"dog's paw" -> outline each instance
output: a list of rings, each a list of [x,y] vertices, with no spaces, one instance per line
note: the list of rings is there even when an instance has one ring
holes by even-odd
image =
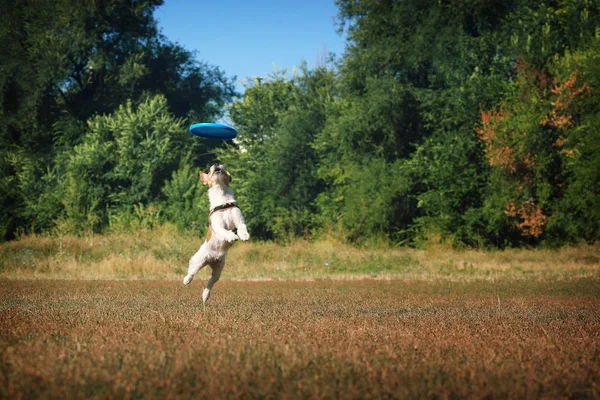
[[[250,239],[250,236],[248,232],[246,231],[242,232],[238,231],[238,235],[239,237],[242,241],[246,241]]]
[[[227,232],[229,233],[225,236],[225,240],[230,243],[235,241],[239,239],[238,235],[232,232]]]
[[[191,275],[186,275],[183,280],[183,284],[185,285],[189,285],[192,281],[194,277]]]

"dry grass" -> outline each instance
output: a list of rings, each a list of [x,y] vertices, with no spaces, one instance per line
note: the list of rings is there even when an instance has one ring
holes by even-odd
[[[0,398],[363,398],[598,398],[600,394],[600,285],[599,279],[551,281],[494,281],[484,280],[460,283],[445,281],[411,281],[223,282],[216,286],[210,305],[204,309],[199,301],[201,284],[183,287],[176,281],[102,281],[0,280]]]
[[[299,241],[286,246],[269,243],[237,243],[230,252],[222,282],[215,287],[210,304],[204,309],[199,298],[208,270],[188,288],[180,283],[190,257],[201,244],[201,239],[183,236],[169,226],[132,235],[114,234],[85,237],[27,237],[0,245],[0,398],[238,398],[599,398],[600,390],[600,251],[597,245],[557,250],[455,251],[436,246],[422,250],[387,248],[358,248],[327,240],[312,242]]]
[[[314,242],[300,241],[284,246],[273,243],[237,243],[229,254],[224,278],[232,280],[269,280],[356,279],[465,280],[535,279],[544,280],[600,277],[600,246],[582,246],[557,250],[512,250],[488,252],[478,251],[456,251],[443,247],[432,247],[422,250],[402,248],[357,248],[329,240]],[[55,238],[38,236],[29,236],[0,245],[0,279],[182,279],[188,260],[200,246],[202,239],[179,234],[173,227],[165,226],[153,231],[141,231],[136,234],[112,234],[83,237],[68,236]]]

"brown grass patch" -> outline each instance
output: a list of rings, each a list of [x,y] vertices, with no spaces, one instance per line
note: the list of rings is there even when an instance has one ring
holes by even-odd
[[[532,279],[539,280],[570,279],[600,277],[600,246],[585,245],[554,250],[511,250],[487,252],[472,250],[459,251],[433,245],[421,250],[405,248],[380,247],[360,248],[328,240],[315,241],[297,241],[285,246],[274,243],[257,242],[236,244],[229,253],[224,278],[235,280],[263,280],[370,279],[451,280],[459,281],[474,280]],[[180,234],[174,227],[165,226],[149,231],[141,231],[135,234],[112,234],[77,237],[68,236],[60,237],[27,236],[16,241],[0,244],[0,278],[13,279],[183,279],[189,259],[201,245],[203,238]]]
[[[497,283],[482,281],[468,283],[387,281],[250,282],[223,282],[216,285],[210,305],[203,309],[199,299],[202,285],[182,286],[177,282],[73,281],[0,281],[0,398],[240,398],[598,398],[600,391],[600,280]]]

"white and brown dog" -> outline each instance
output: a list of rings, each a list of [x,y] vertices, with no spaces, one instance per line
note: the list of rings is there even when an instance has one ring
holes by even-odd
[[[183,280],[184,285],[188,285],[199,271],[208,265],[212,268],[212,274],[202,295],[203,303],[209,299],[212,287],[219,279],[225,264],[226,255],[235,240],[240,239],[246,241],[250,238],[243,214],[236,203],[232,189],[229,185],[231,181],[231,176],[222,165],[214,164],[207,175],[200,170],[200,178],[203,184],[208,185],[208,195],[210,203],[209,226],[205,242],[190,260],[187,274]]]

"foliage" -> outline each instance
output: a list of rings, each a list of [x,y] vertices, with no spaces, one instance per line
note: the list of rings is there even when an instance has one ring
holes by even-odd
[[[318,157],[313,145],[316,135],[324,125],[328,108],[334,97],[334,72],[324,67],[310,71],[304,66],[301,75],[295,75],[289,80],[284,71],[263,82],[256,80],[253,86],[247,87],[244,99],[235,101],[231,107],[230,116],[238,129],[240,147],[219,152],[219,157],[232,172],[237,198],[242,205],[252,234],[256,237],[285,239],[295,236],[310,236],[310,231],[319,224],[313,216],[317,210],[314,203],[324,184],[317,178]]]
[[[594,242],[600,238],[600,58],[600,3],[587,0],[402,0],[337,0],[339,29],[348,33],[345,54],[313,69],[304,64],[290,76],[279,70],[267,78],[255,78],[232,103],[233,87],[219,69],[194,59],[190,52],[162,37],[151,14],[161,0],[49,1],[29,0],[7,4],[0,28],[3,62],[0,66],[0,140],[0,235],[7,239],[22,231],[82,232],[149,228],[167,221],[184,230],[203,232],[207,203],[195,169],[213,162],[202,157],[214,154],[231,171],[237,199],[245,214],[253,237],[283,241],[329,234],[352,243],[391,243],[418,245],[437,240],[459,247],[555,246],[578,241]],[[184,124],[218,118],[225,113],[240,134],[233,143],[190,139]]]
[[[124,160],[109,180],[107,169],[87,182],[72,169],[68,178],[64,178],[66,158],[91,157],[85,161],[72,161],[71,169],[113,168],[107,159],[113,146],[124,150],[126,145],[110,143],[115,137],[106,136],[97,125],[99,116],[109,114],[130,103],[129,107],[136,106],[157,95],[163,95],[170,112],[188,122],[213,119],[222,115],[223,107],[234,95],[233,85],[219,69],[198,61],[190,51],[170,42],[158,31],[153,13],[163,0],[109,0],[103,1],[28,0],[2,2],[0,40],[4,43],[0,68],[0,164],[2,192],[0,199],[2,205],[0,229],[1,238],[12,238],[17,230],[48,231],[65,211],[72,220],[82,221],[89,217],[88,225],[100,229],[106,225],[106,193],[110,188],[95,185],[117,184],[111,202],[127,204],[128,209],[139,200],[146,205],[157,200],[150,197],[160,194],[161,181],[169,178],[172,167],[155,169],[138,161],[128,165]],[[198,166],[201,161],[198,156],[220,145],[214,141],[176,142],[174,157],[186,151],[180,145],[194,151],[188,162]],[[140,139],[141,148],[130,150],[120,156],[143,159],[145,150],[151,160],[156,149]],[[124,178],[127,173],[137,173],[138,169],[145,175],[139,178]],[[140,129],[144,128],[149,121],[141,122]]]
[[[341,66],[342,98],[336,103],[320,136],[322,140],[320,173],[330,185],[323,194],[324,214],[345,220],[363,235],[381,234],[374,223],[382,211],[370,214],[366,211],[383,197],[389,204],[386,209],[403,208],[403,220],[385,212],[382,219],[406,232],[417,242],[422,238],[440,237],[458,246],[465,245],[485,247],[538,243],[545,238],[550,243],[597,238],[597,228],[586,229],[589,235],[565,235],[565,225],[553,222],[569,220],[556,213],[572,176],[565,133],[561,136],[557,130],[576,127],[586,118],[578,113],[581,104],[593,104],[585,94],[593,87],[577,79],[577,68],[563,67],[553,87],[549,72],[572,48],[585,55],[594,44],[600,13],[599,6],[584,1],[550,2],[448,2],[418,1],[390,2],[371,0],[357,2],[340,0],[339,4],[341,28],[347,27],[350,42]],[[359,168],[369,169],[371,160],[397,165],[395,179],[384,179],[366,193],[353,177]],[[372,220],[367,230],[354,218],[359,215],[368,215]],[[362,208],[345,195],[363,192]],[[590,216],[596,214],[594,206],[583,209],[579,212]],[[553,234],[542,237],[543,227],[553,227]],[[385,189],[398,184],[400,192],[387,193]],[[582,24],[574,23],[581,16]]]
[[[179,169],[173,172],[171,180],[167,181],[162,189],[164,200],[162,207],[166,219],[177,226],[182,231],[204,231],[210,207],[205,191],[201,182],[198,178],[197,170],[191,166],[191,163],[184,159]]]
[[[492,185],[501,188],[505,214],[512,218],[523,236],[532,239],[547,237],[556,242],[568,237],[564,231],[570,224],[565,220],[576,220],[577,213],[562,204],[565,194],[573,183],[590,179],[586,174],[579,170],[581,151],[586,152],[575,139],[576,133],[582,129],[589,129],[589,133],[585,135],[589,145],[594,146],[594,129],[582,124],[582,106],[598,101],[590,98],[591,88],[579,75],[577,66],[558,58],[548,67],[556,76],[538,69],[521,61],[517,66],[517,78],[514,91],[496,110],[482,111],[482,126],[477,131],[485,147],[486,157],[494,172],[491,176]],[[577,237],[592,241],[597,237],[588,230],[587,235],[583,231],[571,236],[571,241]],[[595,207],[591,207],[586,211],[591,218],[595,213]],[[593,226],[596,222],[593,218],[584,224]],[[550,228],[550,235],[544,235],[546,228]]]
[[[564,170],[564,183],[561,188],[560,201],[548,226],[550,239],[557,244],[566,239],[572,241],[585,240],[590,242],[600,240],[600,165],[600,57],[600,34],[597,33],[590,47],[584,50],[566,54],[564,58],[558,60],[554,67],[559,85],[555,87],[560,90],[555,96],[558,102],[553,106],[562,118],[571,117],[567,126],[557,128],[560,136],[555,144],[560,153],[560,157],[565,161]],[[566,105],[565,100],[574,100],[565,107],[557,107]],[[573,77],[578,81],[572,82]]]
[[[75,232],[87,229],[95,230],[96,225],[105,226],[108,221],[108,212],[117,209],[133,212],[138,205],[148,205],[160,198],[164,183],[178,169],[181,159],[189,159],[192,137],[183,129],[181,121],[176,119],[168,112],[166,99],[162,96],[146,99],[135,110],[130,102],[120,108],[112,115],[98,116],[90,120],[88,130],[72,151],[64,155],[64,181],[61,185],[63,191],[62,202],[66,218],[72,225]],[[167,194],[173,191],[173,183],[167,189]]]

